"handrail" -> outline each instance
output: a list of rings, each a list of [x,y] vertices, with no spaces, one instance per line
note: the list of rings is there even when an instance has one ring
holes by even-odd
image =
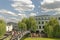
[[[15,39],[20,40],[21,40],[22,37],[25,37],[23,36],[27,34],[31,32],[29,31],[25,31],[15,37],[11,37],[13,38],[10,40],[14,40],[12,39],[17,40]]]
[[[22,37],[25,37],[23,36],[27,34],[31,32],[30,31],[26,31],[24,32],[20,35],[19,40],[21,40]]]

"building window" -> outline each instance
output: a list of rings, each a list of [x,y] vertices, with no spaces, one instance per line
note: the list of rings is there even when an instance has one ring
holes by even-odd
[[[35,19],[38,20],[38,18]]]
[[[42,16],[42,21],[44,19]]]
[[[39,29],[41,29],[41,26],[39,26]]]
[[[43,27],[44,29],[44,26]]]
[[[59,19],[60,21],[60,16]]]
[[[43,24],[44,24],[43,20],[42,23]]]
[[[45,20],[45,17],[42,17],[42,20]]]
[[[39,23],[40,25],[40,22]]]
[[[40,17],[39,20],[41,19]]]

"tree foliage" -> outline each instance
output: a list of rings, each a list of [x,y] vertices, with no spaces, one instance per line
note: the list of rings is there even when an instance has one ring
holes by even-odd
[[[37,27],[36,20],[35,21],[34,17],[29,17],[29,25],[31,30],[36,31]]]
[[[6,22],[5,24],[4,20],[1,19],[0,22],[0,37],[4,35],[6,32]]]
[[[36,27],[36,20],[33,17],[29,17],[29,18],[23,18],[21,22],[18,22],[18,26],[20,28],[20,27],[23,27],[24,28],[25,25],[26,30],[32,30],[35,31],[37,27]],[[21,29],[22,29],[22,28]]]
[[[26,24],[22,22],[19,22],[18,25],[20,31],[22,31],[26,30]]]
[[[45,24],[45,28],[44,29],[45,33],[47,33],[48,37],[60,37],[59,33],[60,35],[60,28],[58,20],[54,18],[51,18],[49,22]]]

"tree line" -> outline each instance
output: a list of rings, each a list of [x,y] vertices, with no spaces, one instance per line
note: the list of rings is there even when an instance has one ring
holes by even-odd
[[[53,37],[56,38],[60,38],[60,27],[58,19],[54,18],[51,18],[48,23],[45,24],[44,31],[47,35],[48,37],[53,38]]]
[[[20,21],[18,23],[19,30],[24,31],[25,30],[34,31],[35,32],[37,28],[36,19],[35,21],[34,17],[30,17],[28,18],[24,18]]]
[[[52,18],[48,21],[50,22],[45,23],[44,31],[47,35],[47,36],[52,38],[53,37],[58,37],[56,38],[60,37],[60,26],[58,20],[56,18]],[[37,26],[36,19],[35,21],[34,17],[30,17],[28,18],[24,18],[20,21],[18,21],[18,27],[20,31],[24,31],[27,30],[31,31],[31,30],[35,32],[38,27]],[[3,19],[1,20],[0,21],[0,37],[4,35],[6,32],[6,23]]]

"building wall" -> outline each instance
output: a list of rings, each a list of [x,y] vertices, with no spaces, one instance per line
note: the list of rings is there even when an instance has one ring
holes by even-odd
[[[6,31],[18,30],[18,24],[14,22],[7,22],[6,29]]]
[[[8,25],[7,24],[6,29],[7,32],[12,31],[13,27],[12,25]]]
[[[38,29],[36,29],[40,31],[40,32],[44,30],[44,27],[45,23],[49,22],[50,18],[52,18],[52,17],[57,19],[59,22],[60,25],[60,15],[41,15],[39,16],[35,16],[35,17],[37,24]]]

